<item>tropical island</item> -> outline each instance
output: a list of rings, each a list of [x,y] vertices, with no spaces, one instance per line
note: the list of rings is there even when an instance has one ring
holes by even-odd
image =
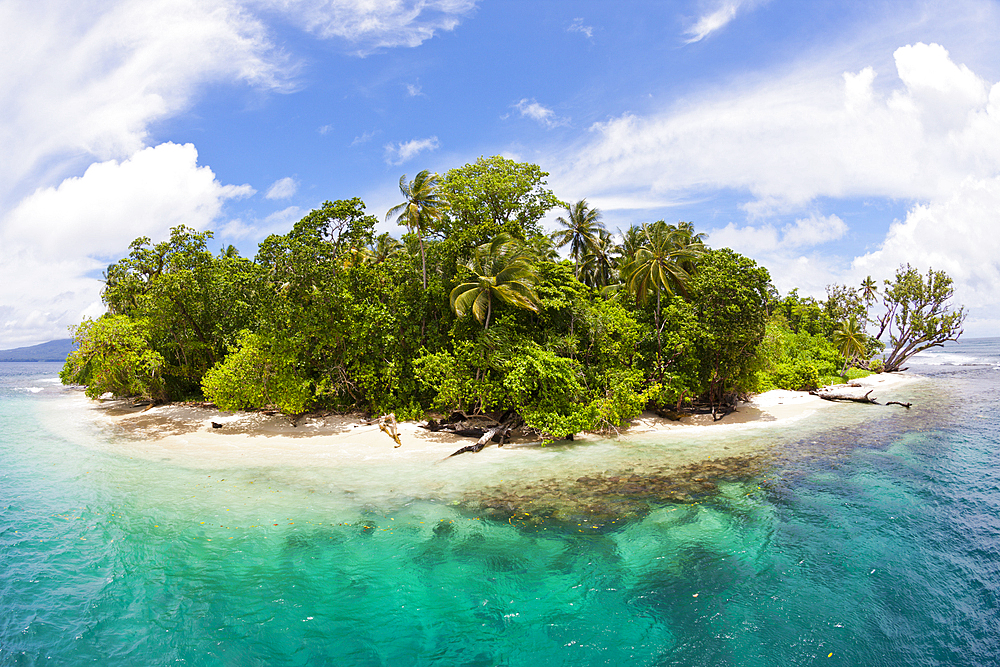
[[[136,238],[128,255],[106,269],[103,299],[108,313],[74,328],[76,344],[60,375],[63,383],[83,385],[92,399],[107,394],[152,402],[207,401],[226,411],[276,411],[294,417],[318,411],[418,420],[433,416],[491,414],[498,427],[485,435],[500,441],[515,427],[548,441],[570,438],[581,432],[618,430],[648,409],[673,420],[697,412],[719,420],[747,396],[775,389],[810,390],[876,373],[901,371],[912,354],[959,338],[966,312],[952,305],[953,281],[943,272],[902,266],[880,285],[869,276],[859,287],[829,285],[826,300],[776,292],[766,268],[728,248],[712,248],[691,223],[642,222],[615,236],[602,225],[600,212],[585,201],[563,202],[548,188],[542,168],[494,155],[438,175],[424,171],[398,183],[403,201],[385,216],[407,228],[401,239],[375,232],[378,221],[359,198],[324,202],[284,234],[266,237],[251,260],[230,246],[213,255],[208,246],[213,233],[178,226],[167,241]],[[540,220],[551,210],[565,210],[556,233],[543,234]]]

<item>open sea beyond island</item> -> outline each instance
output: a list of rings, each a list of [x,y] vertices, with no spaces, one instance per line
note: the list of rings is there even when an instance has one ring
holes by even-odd
[[[478,460],[472,453],[412,470],[404,457],[397,466],[269,464],[219,465],[136,447],[133,436],[108,427],[80,391],[60,386],[53,363],[0,363],[0,665],[426,665],[827,665],[988,666],[1000,662],[1000,390],[1000,339],[971,339],[921,354],[909,366],[919,378],[877,398],[912,402],[912,407],[840,403],[788,424],[762,428],[710,427],[628,440],[587,440]]]

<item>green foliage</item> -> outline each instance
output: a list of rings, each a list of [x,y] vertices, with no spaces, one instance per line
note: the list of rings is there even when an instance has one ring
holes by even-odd
[[[918,352],[958,339],[963,332],[962,327],[966,314],[963,308],[954,309],[950,302],[954,294],[953,280],[942,271],[927,270],[926,278],[908,264],[897,269],[894,281],[885,280],[885,288],[883,296],[884,313],[879,320],[880,331],[876,338],[880,339],[886,334],[891,349],[884,363],[885,372],[898,371],[904,362]]]
[[[289,350],[277,351],[259,336],[246,332],[241,337],[238,347],[221,362],[206,372],[202,380],[204,396],[224,410],[233,411],[274,407],[288,414],[298,414],[304,412],[311,398],[310,382],[297,371],[295,357]]]
[[[149,322],[143,319],[133,320],[123,315],[107,314],[96,320],[85,320],[72,331],[78,348],[68,356],[60,373],[62,383],[85,385],[87,397],[96,398],[108,392],[121,397],[140,397],[153,400],[165,400],[167,396],[163,376],[165,365],[164,357],[151,347]]]
[[[415,418],[426,410],[515,411],[547,438],[562,438],[582,430],[617,428],[649,405],[681,407],[687,402],[731,400],[733,394],[772,386],[813,387],[834,376],[842,359],[829,339],[839,324],[873,301],[875,291],[833,287],[824,303],[792,293],[779,300],[763,268],[728,249],[709,251],[691,223],[659,221],[626,230],[621,246],[599,223],[598,213],[581,200],[570,208],[565,232],[556,240],[570,245],[574,261],[560,260],[551,238],[541,234],[539,220],[559,202],[544,182],[547,174],[537,166],[495,156],[448,171],[443,178],[425,171],[399,181],[404,201],[388,214],[409,229],[400,242],[387,235],[375,236],[375,221],[358,198],[323,203],[283,234],[266,237],[252,262],[228,247],[215,257],[206,249],[212,233],[177,227],[166,242],[136,239],[127,256],[108,269],[104,297],[111,314],[79,328],[82,349],[68,360],[63,379],[87,384],[90,393],[107,391],[168,399],[202,394],[226,409],[276,408],[292,414],[309,409],[357,410]],[[884,325],[923,331],[933,312],[919,309],[913,287],[886,289],[895,309]],[[870,356],[874,339],[864,338],[864,355],[853,344],[848,353]],[[870,321],[858,314],[858,330]]]
[[[150,346],[165,359],[162,380],[168,397],[174,399],[197,393],[203,373],[224,356],[228,347],[235,343],[238,331],[251,325],[258,297],[256,267],[232,251],[225,251],[216,259],[207,249],[207,242],[212,236],[211,232],[197,232],[182,225],[171,230],[170,240],[153,245],[148,238],[142,237],[131,243],[129,255],[107,269],[103,298],[110,313],[126,316],[134,321],[146,320],[145,330]]]
[[[768,272],[753,261],[728,249],[709,251],[700,258],[698,270],[690,282],[692,304],[700,326],[698,350],[701,361],[702,378],[711,401],[718,402],[730,391],[745,392],[752,389],[754,375],[752,365],[758,346],[764,337],[769,278]]]
[[[797,289],[793,289],[787,296],[772,303],[772,313],[781,315],[791,330],[797,333],[804,332],[813,335],[829,336],[838,322],[830,318],[831,309],[827,309],[824,304],[811,297],[799,297]]]
[[[538,223],[545,213],[561,203],[546,186],[547,173],[536,165],[516,162],[500,156],[494,156],[489,158],[481,157],[475,162],[448,171],[440,187],[449,209],[439,229],[457,260],[463,259],[476,247],[489,242],[498,234],[505,233],[522,242],[541,234]]]
[[[507,234],[499,234],[491,242],[476,249],[473,259],[467,266],[473,277],[472,281],[460,284],[453,289],[450,296],[451,309],[460,317],[471,310],[477,320],[488,330],[494,299],[519,307],[538,312],[538,298],[533,288],[537,277],[531,260]]]
[[[843,360],[833,343],[824,336],[803,331],[795,332],[788,325],[780,314],[773,317],[766,325],[766,333],[757,353],[755,391],[766,391],[777,388],[801,391],[811,390],[839,381],[839,369]]]

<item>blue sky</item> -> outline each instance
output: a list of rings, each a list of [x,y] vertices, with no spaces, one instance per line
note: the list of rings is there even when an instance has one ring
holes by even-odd
[[[822,295],[825,284],[889,277],[901,262],[948,270],[970,315],[966,329],[970,335],[1000,335],[1000,85],[1000,3],[983,0],[940,2],[794,2],[779,0],[696,0],[617,3],[509,0],[0,0],[0,155],[0,316],[0,349],[66,336],[66,326],[100,313],[100,272],[139,235],[162,239],[176,223],[216,231],[215,246],[233,243],[248,257],[267,233],[280,233],[321,201],[361,196],[378,218],[399,201],[398,177],[425,169],[441,171],[497,153],[542,165],[557,196],[568,202],[587,197],[612,230],[657,219],[693,221],[714,246],[729,246],[767,265],[778,288]]]

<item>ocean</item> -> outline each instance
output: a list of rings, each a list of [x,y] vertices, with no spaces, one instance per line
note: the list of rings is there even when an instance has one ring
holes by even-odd
[[[208,462],[135,446],[134,438],[93,418],[93,403],[57,382],[57,363],[0,363],[0,665],[524,665],[832,665],[983,666],[1000,664],[1000,419],[997,415],[1000,339],[970,339],[914,357],[909,370],[920,377],[884,396],[913,406],[839,404],[786,426],[640,438],[624,444],[611,439],[550,448],[511,467],[481,465],[472,454],[417,472],[391,467],[338,469]]]

